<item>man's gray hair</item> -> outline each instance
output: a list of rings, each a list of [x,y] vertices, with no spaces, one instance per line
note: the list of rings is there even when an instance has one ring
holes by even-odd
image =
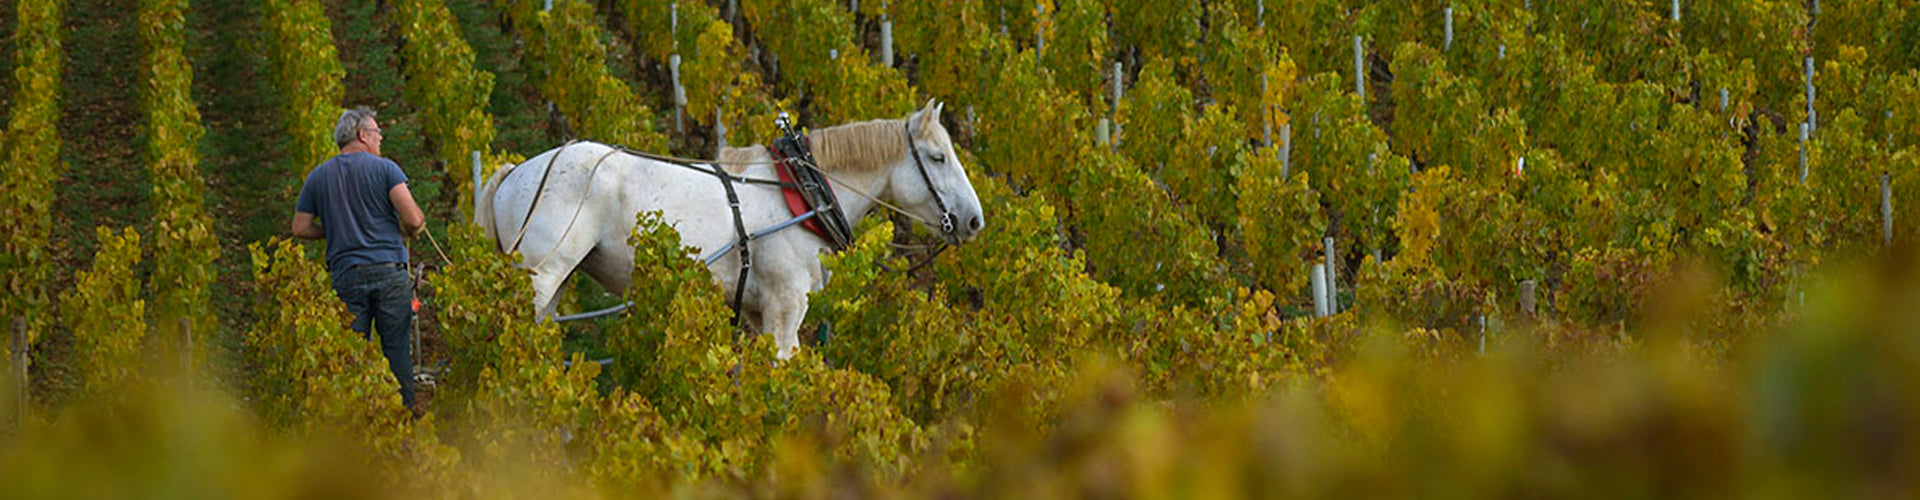
[[[365,106],[361,106],[344,111],[341,115],[334,130],[334,137],[337,147],[343,148],[358,139],[358,133],[362,131],[368,120],[375,118],[377,112]]]

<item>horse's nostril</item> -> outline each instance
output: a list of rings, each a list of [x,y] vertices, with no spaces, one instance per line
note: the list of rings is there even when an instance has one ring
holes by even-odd
[[[981,229],[983,224],[979,216],[974,216],[969,219],[968,223],[969,229],[973,231],[977,231]]]

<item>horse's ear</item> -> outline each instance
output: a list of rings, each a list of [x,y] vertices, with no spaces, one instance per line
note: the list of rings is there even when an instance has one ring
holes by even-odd
[[[918,130],[923,131],[930,130],[939,123],[940,115],[944,104],[938,103],[934,100],[930,99],[924,109],[915,113],[915,125]]]

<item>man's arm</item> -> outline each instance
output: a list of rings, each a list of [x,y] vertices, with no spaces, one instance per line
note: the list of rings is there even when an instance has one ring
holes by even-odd
[[[320,225],[315,223],[316,216],[311,213],[296,211],[291,224],[291,232],[295,237],[307,239],[319,240],[325,238],[325,234],[324,230]]]
[[[412,235],[424,227],[424,215],[412,196],[406,183],[399,183],[389,190],[389,197],[392,205],[395,209],[404,234]]]

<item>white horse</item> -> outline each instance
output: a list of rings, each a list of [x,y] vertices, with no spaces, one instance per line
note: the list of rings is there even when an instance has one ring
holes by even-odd
[[[655,211],[680,233],[681,243],[704,256],[737,241],[736,228],[724,186],[708,165],[683,166],[634,155],[600,143],[578,142],[551,150],[492,174],[480,196],[476,220],[502,251],[510,251],[517,239],[524,266],[531,269],[538,317],[552,317],[559,287],[579,268],[612,293],[622,294],[630,283],[634,252],[628,240],[640,212]],[[847,124],[808,133],[814,159],[827,176],[850,225],[855,225],[877,207],[871,195],[892,203],[922,221],[953,221],[942,236],[951,244],[971,240],[985,224],[982,207],[939,117],[942,107],[930,100],[925,108],[904,118]],[[798,346],[797,332],[808,309],[807,294],[824,286],[826,278],[817,256],[831,248],[827,240],[797,225],[751,240],[751,266],[739,301],[741,318],[756,331],[774,333],[782,360]],[[749,234],[793,219],[779,186],[735,182],[741,219]],[[730,171],[745,178],[778,179],[764,146],[723,150],[721,158]],[[742,265],[737,248],[712,261],[707,267],[731,299]],[[542,190],[542,171],[551,167]]]

